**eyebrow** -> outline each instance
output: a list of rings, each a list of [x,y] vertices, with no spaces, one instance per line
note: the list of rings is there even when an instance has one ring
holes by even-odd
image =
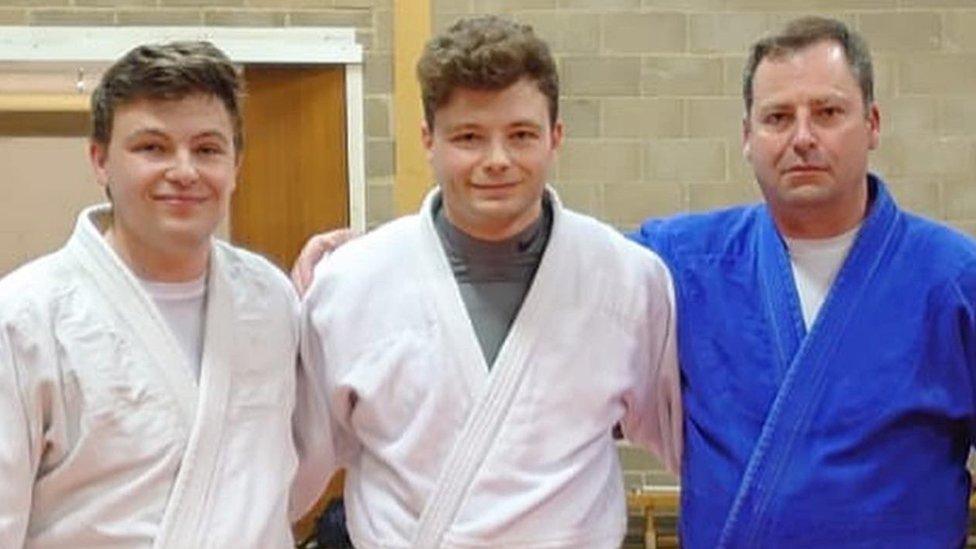
[[[148,135],[167,139],[171,139],[168,133],[158,128],[152,127],[138,129],[127,135],[124,140],[129,141]],[[192,136],[192,139],[216,138],[225,144],[230,142],[224,133],[216,129],[209,129]]]

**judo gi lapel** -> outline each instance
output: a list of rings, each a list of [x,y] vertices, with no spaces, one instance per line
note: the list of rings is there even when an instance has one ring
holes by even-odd
[[[814,418],[812,413],[830,376],[831,357],[848,322],[858,308],[860,299],[882,259],[889,244],[898,215],[896,207],[881,182],[873,176],[869,176],[869,190],[874,197],[869,214],[864,221],[853,246],[838,274],[809,333],[805,334],[799,302],[786,249],[767,209],[756,237],[763,305],[770,322],[771,334],[778,360],[785,366],[780,387],[768,413],[720,537],[720,547],[751,547],[762,545],[762,528],[769,524],[766,515],[779,491],[778,486],[788,468],[790,454],[796,440],[806,432]]]
[[[146,351],[154,367],[145,373],[153,377],[173,398],[178,407],[185,432],[189,433],[196,415],[197,401],[197,388],[187,361],[172,333],[153,302],[126,265],[115,253],[104,239],[95,223],[99,219],[103,219],[110,215],[110,206],[102,205],[89,208],[82,212],[67,248],[90,276],[91,280],[121,322],[130,326],[133,335]]]
[[[553,204],[553,225],[550,237],[535,277],[489,374],[478,341],[432,219],[431,207],[438,191],[430,193],[424,203],[421,215],[421,246],[427,269],[425,279],[431,284],[430,291],[434,295],[439,319],[448,323],[448,329],[453,328],[451,335],[454,362],[461,367],[475,393],[473,405],[421,514],[413,545],[416,549],[438,547],[463,503],[469,488],[496,438],[529,367],[527,356],[533,343],[543,336],[545,324],[542,320],[549,300],[548,293],[559,284],[558,278],[571,245],[565,234],[558,199],[552,189],[547,189]]]
[[[214,245],[211,252],[208,282],[205,333],[200,385],[200,403],[189,442],[183,456],[183,461],[168,500],[159,535],[154,544],[156,548],[202,547],[207,545],[204,518],[211,514],[213,503],[207,501],[212,480],[219,465],[218,461],[225,427],[233,364],[232,344],[240,314],[235,305],[231,276],[218,247]]]

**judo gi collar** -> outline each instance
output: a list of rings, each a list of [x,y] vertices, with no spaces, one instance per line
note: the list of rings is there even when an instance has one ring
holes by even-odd
[[[797,439],[805,433],[813,420],[813,411],[823,394],[833,362],[831,358],[850,321],[856,314],[862,297],[871,287],[871,280],[886,255],[901,214],[881,179],[873,175],[868,175],[869,196],[873,197],[860,231],[824,302],[818,317],[806,334],[785,242],[776,227],[767,207],[761,208],[759,226],[754,244],[757,250],[760,292],[780,373],[780,384],[748,463],[720,537],[719,547],[744,547],[761,546],[769,512],[777,503],[778,486],[789,469],[789,460]]]
[[[196,381],[190,373],[189,366],[180,367],[188,360],[152,300],[135,275],[104,238],[102,230],[112,212],[111,204],[105,203],[87,208],[80,213],[75,228],[67,247],[75,258],[91,276],[92,281],[106,297],[118,316],[131,326],[134,337],[139,338],[142,344],[151,349],[157,362],[153,375],[157,376],[177,402],[182,412],[183,426],[187,433],[191,431],[196,419],[198,390]],[[212,295],[213,276],[208,283],[208,293]],[[216,260],[211,252],[211,263]]]

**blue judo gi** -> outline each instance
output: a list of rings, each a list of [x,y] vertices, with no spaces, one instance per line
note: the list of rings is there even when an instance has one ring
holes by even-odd
[[[961,547],[965,539],[970,479],[965,463],[976,432],[976,247],[973,240],[948,228],[900,210],[879,178],[869,175],[869,212],[810,332],[805,329],[787,250],[765,204],[649,221],[632,237],[661,255],[672,271],[676,286],[679,353],[685,418],[680,529],[684,548],[902,547],[911,549]]]

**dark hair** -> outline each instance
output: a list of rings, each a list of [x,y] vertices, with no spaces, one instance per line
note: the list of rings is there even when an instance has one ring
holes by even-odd
[[[236,69],[227,56],[209,41],[189,41],[137,46],[128,52],[107,70],[91,96],[92,140],[107,145],[111,139],[114,113],[119,106],[141,99],[178,100],[195,93],[209,94],[219,99],[227,110],[233,126],[235,151],[239,154],[243,146],[242,124],[240,104],[243,94],[243,83]]]
[[[501,17],[491,15],[460,19],[444,32],[428,41],[417,66],[417,75],[421,86],[424,113],[427,124],[433,127],[435,110],[447,103],[455,88],[487,90],[501,90],[524,78],[532,79],[548,101],[550,122],[554,124],[558,116],[558,101],[559,85],[556,67],[547,44],[535,35],[532,27]]]
[[[778,58],[795,52],[822,41],[834,41],[842,47],[849,66],[861,90],[866,114],[874,100],[873,81],[873,68],[869,48],[863,37],[839,20],[821,17],[811,16],[792,20],[785,25],[778,33],[767,36],[753,44],[743,73],[743,94],[747,113],[751,111],[753,100],[753,81],[756,70],[761,61],[766,58]]]

